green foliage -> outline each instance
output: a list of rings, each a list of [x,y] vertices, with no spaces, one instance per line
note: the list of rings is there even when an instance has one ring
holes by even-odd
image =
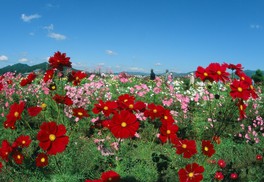
[[[238,121],[239,115],[237,108],[236,101],[229,97],[229,86],[215,83],[205,86],[208,93],[198,93],[210,99],[197,102],[193,100],[189,101],[186,113],[182,111],[182,101],[175,99],[175,93],[169,93],[168,87],[163,83],[160,87],[162,91],[156,95],[153,90],[156,83],[136,78],[129,78],[129,82],[123,83],[112,78],[107,78],[102,80],[96,79],[105,83],[93,95],[85,96],[90,99],[90,104],[84,106],[89,112],[90,117],[75,121],[75,117],[68,118],[65,114],[65,106],[57,103],[51,98],[57,93],[63,95],[67,92],[63,87],[68,84],[66,79],[57,79],[52,80],[59,88],[55,91],[51,91],[49,95],[41,94],[32,94],[25,88],[19,88],[22,94],[13,94],[12,99],[8,100],[4,95],[0,95],[1,101],[9,101],[9,105],[15,102],[19,102],[22,98],[27,101],[27,107],[40,105],[44,102],[47,106],[38,116],[30,117],[25,109],[22,115],[22,119],[16,122],[17,130],[10,130],[0,126],[0,141],[7,140],[12,144],[16,138],[22,134],[31,136],[32,140],[30,147],[22,150],[25,155],[25,162],[21,165],[17,165],[13,161],[5,163],[0,177],[0,181],[63,181],[78,182],[87,179],[99,179],[102,173],[108,170],[113,170],[120,174],[123,181],[143,182],[166,181],[178,182],[178,171],[189,163],[196,162],[205,167],[204,181],[213,181],[215,172],[222,171],[226,177],[232,172],[237,172],[240,176],[238,181],[257,181],[263,179],[263,161],[256,161],[255,154],[263,154],[264,141],[259,126],[256,130],[261,138],[260,142],[248,141],[243,137],[237,137],[238,132],[245,135],[246,131],[241,129],[241,124],[253,127],[253,122],[256,118],[256,110],[260,117],[264,117],[264,100],[262,95],[257,101],[251,100],[247,102],[248,107],[247,116],[243,121]],[[142,97],[134,94],[136,99],[148,103],[162,104],[164,98],[173,98],[174,102],[169,106],[164,107],[178,113],[174,117],[179,128],[177,135],[180,139],[196,140],[197,154],[188,160],[181,155],[176,154],[176,150],[170,142],[163,144],[157,137],[161,123],[160,119],[148,119],[140,121],[140,127],[137,134],[141,137],[121,140],[114,138],[110,131],[100,125],[101,120],[110,118],[92,113],[93,104],[100,100],[109,100],[106,96],[110,91],[112,101],[116,99],[122,94],[130,92],[130,88],[141,83],[146,84],[150,90],[147,94]],[[38,152],[42,152],[36,139],[39,127],[43,121],[53,121],[66,126],[70,141],[65,151],[49,158],[49,165],[43,168],[36,167],[35,158]],[[202,154],[201,140],[211,140],[217,152],[210,158]],[[192,96],[192,92],[197,93],[197,86],[190,87],[187,79],[181,79],[182,83],[176,93]],[[228,167],[222,169],[215,163],[220,159],[224,159]],[[0,111],[6,116],[10,108],[0,107]],[[32,86],[32,90],[38,87],[39,80],[35,80]],[[215,135],[220,136],[220,144],[213,141]],[[90,119],[99,117],[98,123],[92,123]],[[118,144],[118,151],[112,147],[113,143]],[[1,124],[5,121],[6,117],[0,117]],[[90,83],[87,79],[81,84]],[[98,148],[103,147],[105,153]],[[98,143],[94,140],[103,140]]]
[[[263,72],[259,69],[257,70],[256,71],[252,76],[251,78],[253,79],[255,83],[263,83],[264,79]]]

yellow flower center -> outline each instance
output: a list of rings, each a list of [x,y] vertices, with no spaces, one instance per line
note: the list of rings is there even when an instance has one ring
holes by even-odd
[[[106,106],[105,105],[103,109],[105,110],[108,110],[108,107]]]
[[[57,62],[60,62],[60,60],[57,60]]]
[[[204,150],[207,151],[210,149],[208,147],[204,147]]]
[[[187,175],[191,178],[195,175],[193,174],[195,173],[191,172]]]
[[[237,88],[238,92],[242,92],[244,90],[240,87]]]
[[[133,109],[134,105],[133,107],[133,104],[130,104],[129,107],[131,109]]]
[[[240,105],[240,110],[243,111],[244,107],[243,109],[243,105]]]
[[[42,103],[41,106],[42,109],[44,109],[48,106],[44,103]]]
[[[19,112],[15,112],[14,115],[16,117],[20,116],[19,115]]]
[[[50,134],[49,137],[50,141],[54,141],[56,138],[57,137],[53,134]]]
[[[21,156],[19,155],[17,155],[17,159],[21,159]]]
[[[129,100],[125,99],[124,102],[127,102]]]
[[[51,75],[48,75],[48,78],[51,78]]]
[[[155,109],[154,108],[153,113],[157,113],[157,110]]]
[[[79,80],[79,77],[77,75],[76,80]]]
[[[208,76],[208,75],[205,71],[203,75],[206,77]]]
[[[169,130],[167,130],[166,133],[169,134],[172,132]]]
[[[56,86],[52,86],[51,89],[54,90],[56,89]]]
[[[127,126],[126,122],[122,122],[121,125],[122,127],[126,127]]]
[[[241,80],[245,80],[245,79],[242,75]]]
[[[6,157],[9,153],[7,152],[5,152]]]
[[[24,140],[23,139],[22,144],[25,144],[27,142]]]
[[[185,148],[183,149],[187,148],[187,145],[186,144],[182,144],[182,148]]]
[[[112,181],[112,180],[111,176],[109,179],[108,177],[108,181]]]
[[[166,116],[164,116],[164,119],[167,120],[169,118]]]
[[[217,71],[217,74],[220,75],[221,75],[221,71]]]
[[[80,116],[82,116],[84,114],[81,112],[76,113]]]
[[[250,85],[251,90],[255,89],[254,88],[253,85]]]
[[[40,161],[43,163],[46,161],[44,157],[42,157]]]

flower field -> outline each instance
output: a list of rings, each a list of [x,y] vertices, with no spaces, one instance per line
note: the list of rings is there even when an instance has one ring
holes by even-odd
[[[234,181],[257,182],[264,181],[263,163],[264,147],[264,112],[263,85],[255,83],[244,72],[241,64],[212,63],[206,68],[199,66],[195,72],[195,83],[190,83],[188,78],[183,77],[166,79],[164,75],[156,76],[155,80],[137,76],[133,76],[122,73],[118,75],[107,74],[101,75],[72,70],[70,58],[64,53],[56,52],[49,60],[49,68],[44,74],[32,72],[26,75],[17,74],[8,72],[0,76],[0,132],[0,181],[20,182],[27,181],[81,182],[98,181],[167,182]]]

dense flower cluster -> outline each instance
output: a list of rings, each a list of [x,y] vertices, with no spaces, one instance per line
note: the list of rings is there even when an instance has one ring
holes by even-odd
[[[4,101],[0,100],[4,128],[11,128],[10,132],[16,132],[12,137],[14,142],[10,144],[10,139],[1,140],[0,153],[0,170],[10,171],[11,167],[22,165],[28,170],[35,169],[49,174],[57,166],[59,172],[63,160],[57,161],[76,153],[83,155],[92,151],[84,150],[86,143],[92,144],[100,151],[97,159],[103,159],[100,164],[92,167],[91,173],[97,171],[101,175],[98,180],[87,171],[82,179],[91,178],[84,181],[122,181],[120,174],[125,174],[135,164],[144,166],[151,163],[158,174],[158,180],[162,180],[166,172],[173,169],[180,182],[191,181],[198,182],[204,179],[212,181],[235,180],[240,180],[240,169],[233,164],[236,162],[220,158],[218,147],[221,148],[226,136],[220,134],[230,122],[235,125],[233,121],[222,121],[222,108],[225,103],[220,101],[226,97],[231,97],[235,103],[234,108],[240,112],[229,114],[246,120],[246,109],[253,113],[259,106],[253,105],[251,109],[251,98],[255,99],[259,97],[251,79],[243,72],[242,65],[212,63],[206,68],[199,66],[195,74],[202,81],[192,85],[184,85],[184,82],[170,78],[168,83],[158,76],[154,81],[141,83],[133,82],[133,78],[124,73],[117,76],[112,75],[108,81],[104,80],[107,75],[103,75],[99,78],[93,74],[88,77],[87,73],[79,71],[65,70],[65,67],[71,68],[70,58],[58,51],[49,60],[49,70],[38,80],[40,84],[32,84],[35,78],[39,79],[35,73],[30,73],[25,79],[20,75],[16,77],[10,74],[0,75],[0,92],[5,97]],[[242,123],[240,125],[242,131],[238,134],[240,138],[244,137],[248,143],[260,143],[260,136],[264,136],[263,119],[257,115],[249,125]],[[141,154],[134,162],[130,157],[126,158],[120,155],[126,150],[140,150],[143,145],[144,150],[151,153]],[[263,161],[263,151],[256,148],[256,154],[252,162],[260,165]],[[73,148],[64,156],[54,156],[65,151],[69,147]],[[206,111],[207,103],[219,100],[210,107],[210,111]],[[214,94],[210,88],[215,85],[219,90]],[[126,169],[122,166],[124,161],[130,162]],[[161,153],[159,159],[152,157],[157,153]],[[121,85],[130,85],[125,88],[119,89]],[[206,117],[201,117],[205,113],[211,113]],[[193,110],[198,114],[192,117]],[[222,92],[228,93],[227,96],[221,95]],[[32,160],[34,165],[27,166]],[[226,70],[231,68],[232,74]],[[23,134],[17,135],[20,130]],[[236,78],[232,76],[235,71]],[[77,141],[70,142],[72,138]],[[21,88],[17,92],[16,87]],[[204,127],[203,123],[209,124]],[[82,131],[77,131],[80,127]],[[236,140],[235,136],[231,139]]]
[[[240,64],[235,65],[233,64],[229,64],[225,63],[221,65],[218,63],[210,63],[208,67],[204,68],[200,66],[197,69],[195,73],[197,78],[199,78],[203,81],[207,80],[211,82],[215,81],[216,82],[221,82],[225,83],[231,81],[230,86],[231,92],[230,90],[230,95],[233,99],[237,99],[237,104],[239,111],[240,115],[240,119],[244,119],[246,117],[245,112],[246,106],[244,102],[245,101],[246,101],[251,97],[254,99],[258,98],[258,96],[255,89],[253,85],[252,79],[245,74],[242,70],[242,65]],[[235,72],[236,76],[240,78],[231,80],[229,77],[230,74],[225,70],[228,69],[235,70]]]

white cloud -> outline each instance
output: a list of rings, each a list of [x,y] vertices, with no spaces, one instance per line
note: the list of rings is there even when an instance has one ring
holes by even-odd
[[[48,37],[52,38],[56,40],[65,40],[66,38],[66,36],[64,35],[52,32],[51,31],[48,35]]]
[[[26,62],[30,61],[26,58],[22,58],[17,61],[21,62]]]
[[[0,55],[0,61],[7,61],[8,59],[8,57],[4,55]]]
[[[250,28],[255,29],[260,29],[261,27],[261,25],[257,24],[252,24],[251,23]]]
[[[53,24],[48,25],[50,26],[44,26],[43,29],[45,29],[49,31],[52,31],[54,28]]]
[[[155,63],[155,66],[162,66],[162,64],[160,63]]]
[[[128,70],[133,71],[146,71],[142,68],[136,67],[129,67]]]
[[[28,15],[23,14],[22,13],[21,18],[24,22],[30,22],[31,20],[40,18],[42,17],[38,14],[35,14],[27,16]]]
[[[112,56],[115,55],[117,55],[117,53],[111,50],[106,50],[105,53]]]
[[[106,64],[104,63],[98,63],[98,66],[104,66]]]
[[[47,9],[56,8],[60,7],[58,6],[60,5],[56,5],[49,3],[45,5]]]
[[[29,34],[30,36],[34,36],[36,34],[34,32],[30,32]]]

